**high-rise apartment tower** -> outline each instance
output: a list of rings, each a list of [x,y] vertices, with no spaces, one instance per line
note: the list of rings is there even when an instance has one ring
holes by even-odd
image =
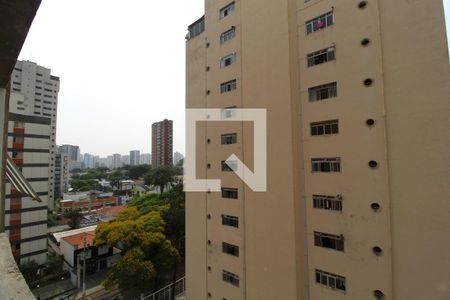
[[[388,300],[423,299],[450,300],[450,202],[448,198],[450,191],[450,72],[442,0],[418,1],[403,0],[355,1],[285,0],[205,0],[206,15],[191,25],[187,39],[187,108],[260,108],[267,109],[267,192],[254,192],[236,176],[224,162],[233,152],[252,170],[254,165],[253,124],[249,122],[198,122],[196,134],[197,179],[221,179],[222,191],[187,193],[186,214],[186,249],[187,299],[284,300],[384,299]]]
[[[153,123],[152,128],[152,167],[167,166],[171,166],[173,163],[173,121],[166,119],[160,122]]]
[[[55,163],[56,147],[55,143],[58,95],[59,89],[59,78],[52,75],[50,70],[28,61],[18,61],[11,76],[11,95],[9,121],[8,148],[8,153],[43,201],[39,203],[22,196],[11,184],[6,183],[6,229],[8,230],[15,258],[21,263],[32,260],[40,264],[45,263],[47,250],[47,209],[54,209],[55,177]]]

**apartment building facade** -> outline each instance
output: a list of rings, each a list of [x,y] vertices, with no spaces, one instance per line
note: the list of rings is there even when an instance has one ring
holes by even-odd
[[[56,116],[59,87],[59,78],[52,75],[50,70],[28,61],[18,61],[11,76],[11,92],[8,125],[8,153],[43,201],[38,203],[20,194],[10,183],[6,182],[5,224],[12,246],[14,256],[20,264],[32,260],[40,264],[45,263],[47,248],[46,238],[47,230],[47,209],[54,209],[55,175],[55,156]]]
[[[164,121],[158,122],[152,124],[152,162],[152,167],[167,166],[171,166],[173,163],[173,121],[165,119]]]
[[[251,170],[253,166],[253,126],[247,122],[198,122],[196,134],[197,178],[222,180],[221,193],[207,192],[187,193],[186,213],[187,299],[443,299],[449,299],[450,239],[450,203],[442,196],[450,193],[449,115],[450,72],[442,1],[354,1],[282,0],[215,1],[205,0],[205,16],[190,26],[186,44],[187,72],[186,108],[267,108],[267,192],[255,193],[222,163],[234,152]]]
[[[64,194],[68,192],[69,187],[70,183],[70,167],[71,161],[69,155],[65,153],[57,153],[55,157],[55,198],[62,198]]]

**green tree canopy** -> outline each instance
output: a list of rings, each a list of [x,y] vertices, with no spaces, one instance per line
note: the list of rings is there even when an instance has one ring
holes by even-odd
[[[160,193],[163,193],[166,187],[174,182],[176,173],[174,169],[174,168],[169,167],[165,166],[162,166],[155,169],[152,169],[145,177],[145,184],[154,187],[159,187]]]
[[[107,277],[103,283],[105,287],[110,288],[118,285],[120,289],[125,289],[135,287],[141,288],[154,284],[157,277],[157,273],[168,269],[179,260],[179,253],[169,240],[165,237],[165,228],[166,224],[161,216],[162,211],[169,209],[165,205],[159,206],[156,205],[154,210],[144,213],[139,212],[136,207],[131,207],[122,212],[117,218],[107,223],[103,223],[98,226],[96,231],[95,244],[100,245],[106,244],[113,248],[121,245],[123,255],[118,264],[109,272]],[[142,202],[138,205],[146,206]],[[152,201],[155,199],[147,199]]]

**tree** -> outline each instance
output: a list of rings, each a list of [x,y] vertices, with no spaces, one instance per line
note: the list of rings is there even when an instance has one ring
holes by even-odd
[[[130,178],[135,180],[140,178],[144,176],[151,170],[151,166],[149,165],[139,165],[135,166],[130,166],[128,172]]]
[[[131,207],[122,212],[117,218],[109,222],[98,225],[94,242],[98,246],[106,244],[111,247],[117,247],[121,244],[122,252],[122,256],[120,260],[107,275],[107,277],[102,284],[108,289],[118,285],[120,289],[137,288],[142,290],[148,286],[155,286],[157,283],[157,274],[162,271],[170,269],[179,259],[179,253],[169,240],[166,237],[164,233],[166,224],[160,214],[169,207],[163,205],[155,207],[155,209],[142,215],[135,207]]]
[[[24,264],[20,265],[20,267],[19,268],[21,272],[27,283],[33,282],[34,281],[38,278],[38,274],[39,266],[34,260],[30,260],[32,261],[29,261]]]
[[[83,217],[83,216],[79,210],[68,210],[64,215],[64,217],[69,219],[68,225],[73,229],[78,228],[80,224]]]
[[[47,215],[47,225],[48,227],[52,227],[58,225],[58,223],[57,216],[53,214],[49,213]]]
[[[160,191],[161,195],[162,194],[167,186],[175,181],[175,172],[173,168],[165,166],[162,166],[152,170],[145,176],[144,181],[145,179],[145,184],[148,185],[155,187],[159,187]]]

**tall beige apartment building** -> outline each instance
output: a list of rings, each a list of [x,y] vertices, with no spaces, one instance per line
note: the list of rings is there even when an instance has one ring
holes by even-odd
[[[442,0],[413,1],[409,0],[339,0],[205,0],[205,16],[190,26],[187,38],[187,108],[267,108],[267,192],[253,192],[223,163],[233,152],[251,169],[253,165],[253,125],[249,122],[198,122],[197,127],[197,179],[222,179],[222,193],[206,192],[187,193],[186,219],[187,283],[187,299],[250,300],[277,299],[281,300],[390,299],[398,300],[421,299],[450,300],[450,70]]]

